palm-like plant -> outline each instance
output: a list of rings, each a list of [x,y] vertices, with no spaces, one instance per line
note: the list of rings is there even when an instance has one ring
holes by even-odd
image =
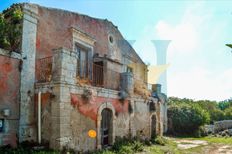
[[[228,47],[232,48],[232,44],[226,44],[227,47],[228,45]]]

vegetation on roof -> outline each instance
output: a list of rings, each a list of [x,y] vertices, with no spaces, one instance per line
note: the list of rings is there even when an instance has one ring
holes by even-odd
[[[18,4],[14,4],[9,8],[0,13],[0,48],[1,48],[12,51],[19,52],[20,52],[21,48],[22,27],[22,22],[23,16],[22,5]]]

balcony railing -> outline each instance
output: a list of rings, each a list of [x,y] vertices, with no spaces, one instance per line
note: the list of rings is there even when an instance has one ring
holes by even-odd
[[[100,87],[104,87],[104,77],[103,66],[93,63],[92,67],[93,65],[92,78],[93,76],[92,85],[95,86]]]
[[[51,81],[52,71],[52,57],[45,57],[47,58],[37,59],[36,62],[36,78],[38,83],[46,82],[50,82]]]
[[[108,89],[119,90],[120,82],[121,80],[120,73],[115,71],[111,69],[105,69],[102,64],[95,63],[91,61],[88,62],[84,61],[78,62],[77,60],[77,68],[76,72],[77,74],[77,78],[85,80],[85,84],[88,79],[87,83],[93,86],[106,88]],[[48,57],[36,60],[36,75],[37,83],[39,83],[50,82],[52,77],[52,57]],[[150,86],[141,79],[137,77],[134,76],[134,84],[137,88],[137,90],[144,89],[145,89]]]

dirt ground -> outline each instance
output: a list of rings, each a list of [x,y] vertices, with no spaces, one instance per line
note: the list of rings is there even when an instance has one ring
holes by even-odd
[[[185,150],[193,148],[197,148],[197,147],[201,148],[201,152],[199,153],[206,154],[232,154],[232,145],[228,145],[217,143],[208,143],[207,141],[197,140],[180,139],[173,139],[174,142],[177,143],[177,148],[180,149]]]

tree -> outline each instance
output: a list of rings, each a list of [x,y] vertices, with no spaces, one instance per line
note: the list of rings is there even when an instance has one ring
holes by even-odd
[[[168,107],[168,116],[169,120],[172,124],[171,128],[173,129],[168,131],[170,131],[177,134],[187,134],[192,135],[197,131],[199,130],[200,126],[202,126],[208,123],[209,123],[210,117],[209,113],[205,110],[201,108],[198,104],[187,104],[181,103],[183,104],[174,104]]]
[[[232,48],[232,44],[226,44],[227,47],[228,45],[228,47]]]
[[[232,106],[226,109],[225,110],[225,118],[229,120],[232,120]]]
[[[21,49],[22,25],[23,14],[22,7],[20,4],[15,4],[10,7],[10,8],[5,10],[1,13],[0,14],[0,48],[1,48],[12,51],[19,52],[20,52]]]

